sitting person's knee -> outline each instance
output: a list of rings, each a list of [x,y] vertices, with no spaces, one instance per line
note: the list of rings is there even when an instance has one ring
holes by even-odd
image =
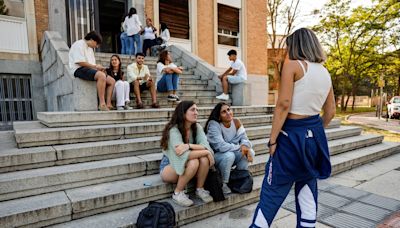
[[[95,79],[98,81],[106,81],[107,78],[105,73],[101,71],[97,71],[95,75]]]
[[[187,162],[187,166],[186,169],[195,170],[197,170],[199,166],[199,159],[192,159]]]
[[[208,158],[206,157],[202,157],[200,158],[199,159],[200,165],[209,165],[210,162]]]

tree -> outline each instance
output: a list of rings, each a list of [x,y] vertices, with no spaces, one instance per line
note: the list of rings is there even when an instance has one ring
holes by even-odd
[[[273,65],[274,69],[274,81],[278,81],[281,74],[281,69],[286,56],[285,41],[286,37],[291,34],[294,27],[294,23],[298,15],[298,7],[300,0],[268,0],[267,3],[267,7],[268,13],[267,17],[268,39],[271,46],[269,49],[269,57]],[[283,26],[284,30],[283,34],[279,34],[278,30],[278,26]]]
[[[341,110],[345,111],[347,107],[347,101],[344,101],[344,97],[356,96],[359,88],[363,85],[372,82],[376,85],[378,79],[383,72],[385,63],[384,58],[384,40],[388,36],[387,31],[389,31],[394,22],[398,20],[400,15],[400,3],[396,0],[382,0],[375,2],[375,5],[371,7],[360,7],[350,10],[350,0],[332,0],[324,6],[326,7],[319,25],[314,28],[319,33],[322,42],[328,49],[328,59],[326,66],[332,75],[336,95],[341,94]],[[352,108],[354,109],[354,98]]]
[[[4,0],[0,0],[0,15],[8,15],[8,10],[4,2]]]

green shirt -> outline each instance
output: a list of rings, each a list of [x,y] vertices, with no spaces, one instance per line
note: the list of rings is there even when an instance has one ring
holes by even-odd
[[[182,135],[181,134],[176,126],[173,126],[169,131],[169,137],[168,146],[167,150],[163,150],[163,153],[169,158],[170,164],[174,169],[178,175],[182,175],[185,170],[185,166],[189,156],[190,150],[185,152],[180,156],[176,155],[175,148],[177,145],[184,144]],[[189,139],[189,143],[194,144],[198,144],[203,146],[213,154],[213,151],[208,143],[207,138],[201,125],[197,123],[197,131],[196,140],[193,140],[192,136],[192,132],[190,131]]]

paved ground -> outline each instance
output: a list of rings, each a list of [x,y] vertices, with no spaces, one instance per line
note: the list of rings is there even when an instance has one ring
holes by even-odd
[[[379,119],[375,116],[375,112],[371,112],[367,113],[355,114],[349,116],[347,120],[350,122],[354,123],[368,126],[380,129],[387,130],[394,133],[400,133],[400,123],[399,119],[389,119],[383,118]]]
[[[319,182],[319,207],[317,228],[336,227],[340,228],[357,227],[363,228],[368,227],[391,228],[400,228],[400,153],[392,156],[370,163],[346,172],[333,176],[325,181]],[[216,227],[221,228],[247,227],[250,223],[257,204],[253,204],[199,221],[183,227],[190,228]],[[294,212],[295,205],[294,203],[293,192],[291,192],[276,217],[272,226],[276,228],[291,228],[296,226],[296,215]]]

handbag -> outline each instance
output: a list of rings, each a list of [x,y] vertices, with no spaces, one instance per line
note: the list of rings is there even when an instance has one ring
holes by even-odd
[[[253,179],[250,172],[248,170],[244,170],[233,169],[230,173],[230,179],[229,177],[228,187],[233,191],[231,192],[242,193],[248,193],[252,191],[253,185]]]
[[[222,188],[223,183],[222,178],[220,171],[213,166],[211,166],[209,171],[204,185],[204,189],[208,190],[213,199],[214,202],[217,202],[225,200],[225,199]]]

